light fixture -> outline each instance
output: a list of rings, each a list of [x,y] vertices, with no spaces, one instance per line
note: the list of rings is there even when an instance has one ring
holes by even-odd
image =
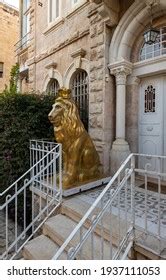
[[[146,44],[150,45],[155,43],[158,35],[159,35],[159,31],[156,28],[152,27],[152,20],[153,22],[152,13],[152,5],[154,4],[151,4],[150,7],[150,20],[151,18],[150,24],[150,28],[144,32],[143,37],[144,35],[144,40]]]

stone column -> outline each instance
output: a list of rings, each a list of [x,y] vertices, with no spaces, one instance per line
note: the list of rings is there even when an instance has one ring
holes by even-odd
[[[119,63],[119,65],[111,65],[109,66],[111,74],[115,75],[116,81],[116,139],[113,143],[110,156],[111,172],[111,174],[113,174],[117,171],[121,164],[126,158],[130,153],[129,146],[125,138],[126,137],[125,130],[126,108],[126,84],[127,76],[132,73],[131,72],[131,65],[133,65],[129,62],[127,63],[122,62],[124,63]]]

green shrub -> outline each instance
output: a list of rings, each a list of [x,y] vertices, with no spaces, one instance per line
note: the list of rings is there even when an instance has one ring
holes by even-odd
[[[53,140],[53,128],[48,119],[48,114],[51,109],[52,105],[54,101],[53,97],[49,96],[40,95],[32,94],[27,94],[13,93],[13,91],[8,91],[7,89],[2,93],[0,95],[0,185],[0,192],[11,184],[25,172],[29,169],[29,141],[32,139],[46,139]]]

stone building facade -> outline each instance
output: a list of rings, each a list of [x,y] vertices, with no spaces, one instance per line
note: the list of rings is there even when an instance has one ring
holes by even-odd
[[[14,46],[17,42],[19,38],[19,13],[17,9],[8,5],[8,4],[0,2],[0,55],[0,92],[6,87],[4,86],[9,84],[9,83],[11,67],[17,62],[17,59],[15,51],[15,46]]]
[[[25,15],[29,21],[29,32],[24,43],[20,43],[20,48],[18,53],[20,62],[20,73],[22,90],[26,87],[29,91],[33,90],[46,93],[55,92],[60,87],[64,86],[72,89],[73,96],[77,99],[80,88],[79,83],[83,84],[82,89],[88,101],[84,105],[88,106],[87,114],[88,124],[88,131],[92,138],[99,153],[106,174],[110,172],[114,173],[122,162],[130,152],[166,155],[166,126],[164,112],[166,81],[166,0],[116,0],[78,0],[48,1],[44,0],[38,1],[31,0],[24,14],[21,7],[22,24]],[[156,42],[151,45],[144,44],[143,34],[150,24],[150,10],[152,11],[153,25],[160,32]],[[20,0],[22,8],[24,0]]]

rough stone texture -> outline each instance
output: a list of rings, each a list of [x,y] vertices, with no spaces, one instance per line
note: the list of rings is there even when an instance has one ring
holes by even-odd
[[[108,52],[110,37],[110,32],[108,32],[107,28],[102,18],[99,14],[96,8],[95,11],[93,6],[91,6],[91,10],[89,11],[90,29],[90,83],[89,87],[90,91],[90,134],[95,143],[100,156],[101,161],[104,167],[104,172],[107,174],[109,171],[109,152],[111,144],[113,137],[113,125],[112,121],[111,116],[114,110],[114,103],[112,100],[114,93],[114,87],[112,87],[111,78],[108,71],[107,67],[106,67],[109,61],[108,58]]]
[[[59,248],[53,241],[46,236],[42,235],[41,235],[31,240],[24,248],[23,252],[23,256],[25,260],[48,260],[52,259],[52,258],[58,250]],[[63,253],[61,259],[67,259],[67,255]]]
[[[29,90],[33,90],[42,92],[46,89],[52,69],[47,69],[47,66],[53,62],[57,65],[55,70],[62,77],[62,81],[65,86],[67,74],[71,67],[73,74],[77,69],[75,65],[75,61],[71,54],[81,48],[85,51],[84,61],[86,61],[86,70],[89,76],[89,132],[99,153],[101,161],[103,165],[105,174],[109,174],[109,151],[113,138],[114,128],[112,119],[115,103],[113,100],[115,88],[113,84],[113,80],[108,71],[107,65],[109,61],[108,55],[109,45],[111,37],[110,32],[103,19],[98,12],[98,6],[85,0],[82,5],[75,9],[71,9],[69,1],[62,1],[62,17],[56,24],[48,24],[48,20],[46,15],[47,5],[47,0],[43,1],[43,7],[36,5],[34,0],[32,0],[30,10],[30,36],[31,40],[28,50],[29,80]],[[79,67],[82,68],[83,61]],[[68,82],[71,84],[71,80]]]
[[[41,93],[46,89],[50,79],[54,77],[54,70],[61,78],[61,85],[70,87],[72,79],[78,68],[86,70],[89,76],[89,132],[99,153],[101,161],[103,165],[105,174],[108,174],[110,167],[110,160],[109,156],[112,144],[115,139],[115,129],[116,111],[115,107],[116,99],[115,90],[116,92],[115,77],[111,76],[108,69],[110,44],[115,27],[121,17],[133,2],[132,0],[125,3],[115,3],[115,1],[104,1],[108,5],[103,5],[103,1],[99,3],[92,1],[81,0],[81,5],[76,8],[71,8],[71,2],[66,0],[62,1],[62,12],[61,16],[56,22],[49,24],[47,13],[48,8],[46,0],[42,1],[43,6],[41,7],[35,3],[37,1],[32,0],[30,10],[30,45],[28,49],[29,81],[29,89]],[[130,88],[127,94],[127,102],[126,131],[127,139],[131,147],[131,151],[136,151],[137,147],[136,120],[137,119],[134,100]],[[71,54],[81,48],[85,51],[84,59],[80,59],[80,66],[76,61]],[[48,69],[47,66],[52,63],[56,64],[55,69]],[[133,124],[130,123],[131,116],[134,111]],[[109,16],[112,11],[112,18]],[[116,19],[113,20],[114,15]]]
[[[126,109],[126,138],[129,144],[131,152],[138,152],[138,127],[139,109],[139,105],[138,107],[139,101],[139,85],[133,84],[134,85],[129,85],[127,86],[126,103],[127,104]]]
[[[19,18],[18,11],[10,6],[7,5],[0,2],[0,62],[4,62],[4,71],[2,79],[0,76],[0,90],[1,92],[4,88],[6,84],[7,86],[9,83],[11,67],[17,62],[17,60],[15,52],[15,45],[19,39],[18,32],[19,34]]]

